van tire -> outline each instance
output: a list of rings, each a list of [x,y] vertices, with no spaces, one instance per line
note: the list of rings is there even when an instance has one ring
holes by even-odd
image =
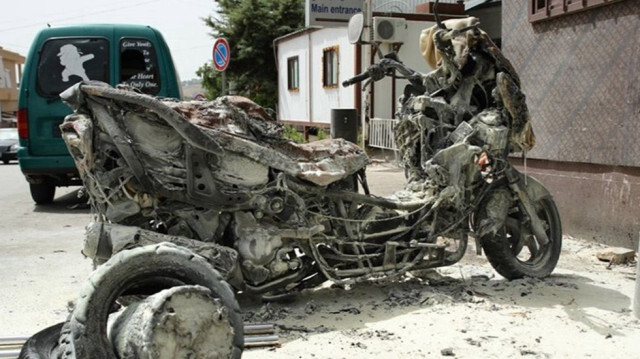
[[[51,204],[54,198],[56,189],[55,184],[50,181],[45,181],[35,184],[30,182],[30,191],[32,198],[36,204],[40,205],[45,204]]]

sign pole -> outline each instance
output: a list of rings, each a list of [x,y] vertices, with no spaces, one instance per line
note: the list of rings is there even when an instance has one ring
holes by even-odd
[[[221,92],[223,96],[227,95],[227,91],[226,88],[227,86],[226,71],[222,71],[221,73],[222,79],[222,90]]]

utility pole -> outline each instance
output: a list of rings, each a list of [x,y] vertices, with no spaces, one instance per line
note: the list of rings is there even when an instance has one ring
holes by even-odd
[[[364,19],[364,27],[365,31],[363,33],[364,40],[368,41],[372,41],[373,5],[373,0],[364,0],[364,11],[363,15]],[[360,108],[362,109],[361,114],[362,143],[360,144],[363,149],[365,148],[365,144],[366,120],[368,110],[368,104],[371,102],[366,98],[369,96],[369,92],[362,91],[361,104]],[[370,65],[368,61],[365,61],[366,66],[363,68],[366,68]],[[368,59],[371,57],[362,55],[362,59],[366,58]],[[362,49],[362,45],[357,45],[361,46]],[[370,45],[368,48],[370,49]]]

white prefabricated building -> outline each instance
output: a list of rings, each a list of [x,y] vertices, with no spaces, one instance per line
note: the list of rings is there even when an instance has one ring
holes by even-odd
[[[342,82],[366,70],[369,65],[376,60],[370,45],[354,45],[349,43],[346,25],[335,27],[309,27],[274,40],[278,69],[278,118],[281,122],[306,128],[310,127],[329,128],[331,124],[331,110],[336,109],[356,109],[359,117],[363,115],[367,118],[381,118],[390,119],[394,117],[398,97],[402,94],[406,80],[386,78],[371,85],[362,92],[362,86],[356,85],[343,87]],[[387,42],[380,44],[380,50],[385,54],[392,51],[394,45],[398,50],[399,59],[415,70],[426,73],[432,70],[422,58],[419,48],[419,39],[421,31],[436,24],[431,15],[395,14],[390,20],[399,19],[406,25],[406,31],[401,32],[395,43]]]

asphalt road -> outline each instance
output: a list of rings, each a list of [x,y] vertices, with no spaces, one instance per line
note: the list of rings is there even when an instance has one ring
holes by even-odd
[[[46,206],[36,206],[30,197],[28,184],[21,173],[17,163],[13,162],[7,165],[0,165],[0,202],[2,206],[0,218],[0,299],[0,337],[28,336],[46,327],[65,320],[67,313],[67,304],[76,297],[82,283],[92,269],[91,261],[84,258],[80,252],[84,234],[84,229],[91,217],[88,209],[73,209],[76,204],[83,203],[77,197],[78,187],[58,188],[54,204]]]

